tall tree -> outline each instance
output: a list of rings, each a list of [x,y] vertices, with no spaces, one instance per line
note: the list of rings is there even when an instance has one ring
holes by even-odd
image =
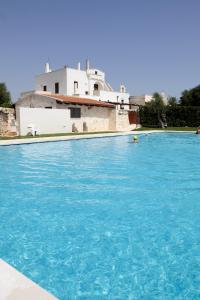
[[[182,96],[180,98],[180,104],[184,106],[200,106],[200,85],[196,86],[196,87],[189,90],[185,90],[182,92]]]
[[[177,105],[177,101],[176,97],[170,97],[168,101],[168,105],[170,106],[174,106]]]
[[[149,111],[150,111],[157,114],[158,122],[158,123],[162,128],[167,127],[166,117],[165,112],[166,107],[164,103],[162,95],[161,95],[157,92],[153,94],[153,96],[152,101],[146,104],[146,105],[149,109]]]
[[[160,93],[155,92],[153,95],[152,100],[153,101],[149,102],[146,104],[153,112],[161,114],[162,113],[164,113],[165,109],[165,105],[163,100],[162,95],[158,94]]]
[[[10,107],[12,106],[11,97],[9,91],[8,91],[6,86],[5,83],[0,83],[0,107]]]

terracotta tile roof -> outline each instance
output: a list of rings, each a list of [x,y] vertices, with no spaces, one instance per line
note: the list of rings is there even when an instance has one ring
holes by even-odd
[[[115,105],[114,105],[110,103],[96,100],[87,98],[83,98],[72,96],[67,96],[56,94],[45,93],[41,93],[40,95],[52,98],[59,101],[66,103],[73,104],[85,105],[92,106],[106,107],[111,108],[115,108]]]

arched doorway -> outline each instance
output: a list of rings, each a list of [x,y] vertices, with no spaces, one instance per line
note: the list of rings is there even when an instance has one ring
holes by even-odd
[[[97,81],[96,81],[93,86],[93,95],[95,95],[99,96],[101,90],[103,90],[103,86],[101,82]]]

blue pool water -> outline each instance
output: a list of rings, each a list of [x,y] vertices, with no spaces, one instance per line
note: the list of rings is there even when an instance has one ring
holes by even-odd
[[[132,144],[130,136],[110,138],[39,144],[4,147],[0,147],[0,257],[9,263],[62,300],[69,299],[117,299],[121,300],[126,299],[200,299],[200,137],[193,134],[172,134],[162,134],[142,135],[138,144]]]

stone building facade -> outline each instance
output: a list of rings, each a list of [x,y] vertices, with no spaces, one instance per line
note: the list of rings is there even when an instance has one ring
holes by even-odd
[[[12,108],[8,108],[0,107],[0,136],[13,136],[17,135],[17,129],[16,125],[15,110]]]

